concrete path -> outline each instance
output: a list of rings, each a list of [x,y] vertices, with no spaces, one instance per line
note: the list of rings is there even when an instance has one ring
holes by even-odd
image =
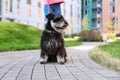
[[[67,50],[68,58],[68,62],[64,65],[60,65],[57,63],[50,63],[43,65],[45,64],[39,64],[39,58],[40,50],[34,50],[24,51],[6,52],[1,52],[0,55],[0,80],[120,80],[120,73],[102,67],[97,64],[89,58],[88,54],[87,54],[90,49],[102,43],[83,43],[83,45],[81,46],[74,47],[70,47],[65,50]]]

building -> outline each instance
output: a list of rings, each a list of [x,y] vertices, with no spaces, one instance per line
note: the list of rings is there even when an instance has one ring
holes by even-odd
[[[77,33],[81,31],[81,0],[65,0],[65,2],[66,3],[62,4],[62,12],[64,16],[67,20],[69,23],[69,28],[65,31],[69,34],[73,33]]]
[[[44,20],[45,18],[44,13],[44,9],[43,11],[44,7],[43,0],[1,0],[0,1],[2,1],[2,8],[0,7],[3,10],[1,11],[5,14],[2,14],[2,21],[9,21],[16,22],[24,24],[29,24],[27,25],[35,26],[41,29],[44,29]],[[62,13],[64,16],[68,21],[70,25],[68,29],[66,31],[67,34],[74,33],[78,33],[81,29],[81,25],[80,27],[81,23],[81,0],[66,0],[64,1],[66,2],[61,4],[62,9]]]
[[[28,24],[29,25],[39,27],[37,28],[43,29],[43,24],[40,24],[45,22],[43,22],[44,20],[44,13],[42,13],[43,6],[42,5],[41,0],[2,0],[2,10],[4,14],[2,14],[2,21],[8,21],[20,23],[24,24]]]
[[[101,29],[102,27],[102,0],[82,0],[82,18],[83,20],[84,16],[88,16],[88,25],[89,29],[94,29],[98,28]]]
[[[2,18],[2,1],[0,0],[0,22]]]
[[[110,30],[114,30],[116,33],[120,33],[120,0],[103,0],[102,5],[103,10],[102,8],[102,16],[103,14],[102,19],[103,30],[107,28],[108,29],[113,28]]]

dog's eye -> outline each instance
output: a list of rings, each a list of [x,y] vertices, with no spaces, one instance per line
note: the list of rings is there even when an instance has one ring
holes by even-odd
[[[64,19],[61,19],[61,21],[64,21]]]
[[[53,21],[56,22],[60,21],[60,18],[54,18]]]

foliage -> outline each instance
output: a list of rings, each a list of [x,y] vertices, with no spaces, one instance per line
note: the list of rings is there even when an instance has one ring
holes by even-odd
[[[116,34],[111,32],[109,33],[107,33],[108,40],[109,39],[115,39],[116,38]]]
[[[101,35],[100,31],[96,29],[97,30],[88,30],[90,31],[84,30],[80,32],[80,37],[82,41],[101,41]]]
[[[106,28],[111,31],[115,30],[114,29],[114,27],[113,23],[109,22],[105,24]]]
[[[87,15],[83,17],[85,18],[82,19],[82,30],[89,30],[88,21],[88,16]]]
[[[71,36],[71,38],[75,38],[73,37],[78,36],[78,34],[77,33],[73,33]],[[64,37],[67,38],[70,36],[65,34]]]

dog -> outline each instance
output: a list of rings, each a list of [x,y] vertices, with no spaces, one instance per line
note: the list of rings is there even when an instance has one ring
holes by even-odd
[[[47,23],[45,27],[45,29],[42,34],[41,42],[40,46],[41,48],[41,52],[40,56],[42,60],[39,62],[42,64],[44,64],[48,62],[58,62],[59,64],[63,64],[67,61],[66,57],[67,57],[66,51],[64,47],[64,43],[63,34],[64,31],[68,25],[68,23],[64,18],[63,16],[59,14],[58,15],[52,14],[54,13],[50,13],[45,17],[48,19]]]

